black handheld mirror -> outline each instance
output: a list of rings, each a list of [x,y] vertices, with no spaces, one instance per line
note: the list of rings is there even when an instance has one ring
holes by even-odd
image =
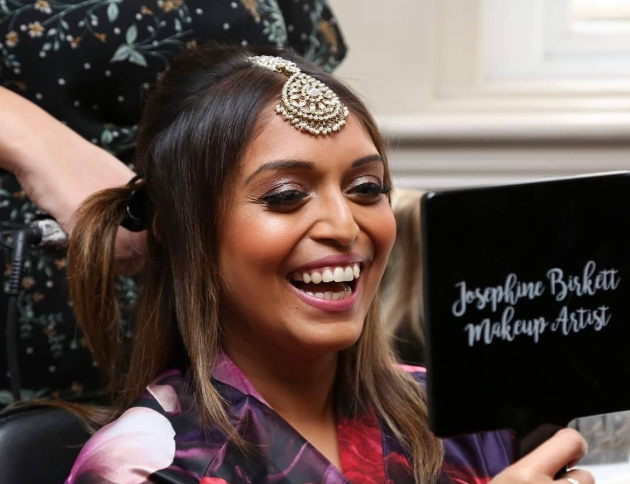
[[[630,409],[630,266],[630,172],[616,172],[504,186],[447,190],[427,193],[422,200],[423,267],[430,427],[439,438],[497,429],[513,429],[519,443],[518,456],[525,453],[575,418]]]

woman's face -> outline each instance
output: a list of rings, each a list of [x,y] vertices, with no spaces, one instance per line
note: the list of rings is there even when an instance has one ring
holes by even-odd
[[[353,114],[348,118],[347,124],[339,133],[318,137],[299,132],[280,116],[272,115],[241,161],[232,203],[221,238],[220,263],[223,280],[221,299],[221,318],[229,345],[253,344],[258,347],[314,355],[346,348],[355,343],[361,333],[367,312],[375,295],[395,238],[395,221],[385,194],[384,165],[368,133]]]

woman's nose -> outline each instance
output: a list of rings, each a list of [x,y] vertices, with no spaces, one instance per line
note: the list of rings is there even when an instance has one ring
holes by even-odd
[[[340,197],[330,201],[322,206],[322,212],[317,223],[313,228],[311,237],[321,240],[328,240],[342,246],[351,246],[359,235],[360,229],[352,209],[351,203],[343,197]]]

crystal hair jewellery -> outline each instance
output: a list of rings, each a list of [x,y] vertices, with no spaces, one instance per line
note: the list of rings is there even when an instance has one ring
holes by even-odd
[[[275,107],[276,113],[280,114],[296,128],[301,131],[305,130],[314,135],[325,134],[339,131],[346,123],[345,119],[350,115],[347,107],[341,103],[337,96],[328,86],[314,78],[302,72],[295,63],[286,60],[280,57],[270,56],[255,56],[249,58],[251,62],[266,69],[284,74],[289,77],[283,86],[280,103]]]

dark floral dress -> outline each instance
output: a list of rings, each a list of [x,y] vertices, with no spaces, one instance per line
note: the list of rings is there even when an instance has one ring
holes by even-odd
[[[83,448],[65,484],[143,484],[152,483],[189,484],[352,484],[412,484],[411,467],[406,453],[385,424],[375,414],[347,417],[338,406],[338,442],[342,469],[337,468],[272,409],[244,375],[228,357],[223,355],[213,370],[214,385],[231,409],[231,415],[239,434],[256,449],[247,457],[228,444],[224,436],[216,431],[203,432],[199,425],[197,413],[181,372],[176,370],[167,371],[150,384],[139,401],[115,421],[99,430]],[[511,438],[507,432],[486,432],[444,441],[445,453],[441,476],[437,484],[486,484],[512,462]],[[422,386],[425,382],[425,371],[417,367],[404,367]]]
[[[0,0],[0,85],[18,93],[41,107],[84,137],[129,163],[132,155],[143,90],[147,89],[167,67],[171,58],[179,52],[208,40],[238,44],[288,46],[330,71],[344,58],[346,48],[326,0]],[[97,375],[90,356],[73,320],[65,286],[64,256],[33,251],[28,261],[19,303],[19,361],[25,397],[48,395],[80,395],[97,386]],[[36,214],[36,207],[28,200],[12,175],[0,171],[0,223],[29,223]],[[0,327],[0,407],[11,401],[6,367],[4,329]],[[132,304],[136,294],[134,279],[122,278],[119,285],[123,305]],[[6,318],[6,295],[2,294],[0,300],[0,322]]]

